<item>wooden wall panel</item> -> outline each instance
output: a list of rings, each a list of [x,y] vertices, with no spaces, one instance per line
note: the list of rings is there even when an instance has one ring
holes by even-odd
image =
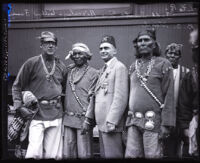
[[[64,59],[70,49],[72,44],[76,42],[83,42],[87,44],[91,50],[94,55],[90,62],[92,66],[96,68],[100,68],[103,64],[103,63],[99,55],[99,44],[101,39],[103,35],[107,34],[115,36],[118,52],[117,57],[124,63],[129,67],[134,60],[134,54],[135,52],[133,46],[132,41],[137,35],[139,31],[146,28],[146,25],[136,24],[129,24],[131,20],[127,20],[127,24],[122,20],[124,24],[120,25],[120,20],[117,21],[118,25],[106,25],[88,26],[82,27],[80,22],[80,27],[76,26],[76,27],[52,27],[57,24],[54,22],[42,23],[46,26],[51,26],[51,28],[14,28],[10,28],[8,32],[8,50],[9,54],[8,59],[8,70],[11,75],[16,75],[20,67],[25,60],[40,53],[40,42],[37,38],[42,30],[49,30],[53,32],[57,35],[58,39],[58,48],[57,53],[62,60],[68,65],[71,61],[64,61]],[[153,24],[157,31],[157,41],[160,43],[163,53],[166,46],[170,43],[175,42],[183,45],[183,50],[182,52],[183,56],[181,62],[184,66],[190,67],[192,66],[190,46],[188,43],[190,28],[190,26],[196,27],[197,25],[195,22],[191,24],[184,23],[180,24],[172,24],[168,23],[160,25],[158,23]],[[143,21],[147,21],[146,19]]]

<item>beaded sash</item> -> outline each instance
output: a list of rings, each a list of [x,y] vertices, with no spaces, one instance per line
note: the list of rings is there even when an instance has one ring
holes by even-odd
[[[138,78],[140,82],[142,87],[146,90],[151,97],[157,102],[161,109],[164,107],[164,103],[163,105],[160,101],[155,95],[148,87],[145,83],[147,82],[149,75],[152,69],[155,62],[154,57],[152,57],[150,61],[148,66],[147,67],[147,72],[143,75],[141,75],[139,69],[138,64],[139,64],[137,59],[136,61],[135,67],[136,71],[136,75]]]
[[[71,72],[69,82],[71,88],[75,98],[76,99],[78,103],[85,112],[86,110],[80,100],[80,99],[76,93],[75,88],[75,83],[73,81],[73,73],[75,69],[72,69]],[[83,77],[89,68],[88,64],[87,66],[86,64],[84,71],[82,75],[79,79],[78,81],[80,81]]]
[[[160,101],[150,89],[149,89],[145,83],[145,82],[140,79],[141,86],[148,92],[153,99],[157,102],[161,109],[164,107],[164,103],[163,105]]]

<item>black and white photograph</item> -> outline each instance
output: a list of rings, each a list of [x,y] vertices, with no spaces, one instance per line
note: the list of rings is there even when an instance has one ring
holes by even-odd
[[[64,160],[108,160],[112,159],[127,160],[164,160],[175,161],[184,160],[199,161],[199,79],[198,75],[199,65],[199,1],[193,1],[151,1],[97,2],[54,2],[28,3],[24,2],[18,3],[1,3],[1,108],[2,160],[53,160],[57,161]]]

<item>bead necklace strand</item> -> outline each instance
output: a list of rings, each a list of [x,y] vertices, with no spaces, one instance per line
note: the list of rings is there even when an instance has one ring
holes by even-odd
[[[73,74],[75,70],[75,68],[71,70],[69,82],[70,85],[73,93],[76,99],[79,104],[83,109],[84,110],[85,110],[83,105],[80,100],[75,91],[75,85],[73,79]],[[84,71],[82,75],[79,79],[78,81],[80,81],[83,77],[89,68],[88,64],[87,66],[86,64]]]
[[[147,82],[147,79],[152,69],[155,62],[154,57],[152,57],[147,67],[147,72],[144,73],[144,75],[141,75],[141,73],[139,69],[139,64],[140,64],[138,59],[137,59],[135,64],[136,74],[138,78],[145,82]]]
[[[53,67],[50,73],[48,71],[46,65],[45,66],[44,60],[41,54],[40,56],[42,61],[44,72],[45,70],[46,76],[46,78],[49,82],[51,80],[50,77],[54,74],[55,70],[55,66],[56,68],[55,63],[55,58],[53,62]]]

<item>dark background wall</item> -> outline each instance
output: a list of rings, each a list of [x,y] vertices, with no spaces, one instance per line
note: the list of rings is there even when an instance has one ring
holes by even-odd
[[[13,76],[15,76],[19,70],[20,66],[30,57],[40,54],[40,41],[36,38],[40,35],[41,31],[48,30],[54,32],[58,38],[58,46],[57,55],[68,65],[71,61],[65,61],[64,59],[74,42],[82,42],[87,44],[93,54],[93,58],[90,62],[91,65],[98,69],[102,66],[103,63],[99,54],[99,44],[103,35],[107,34],[112,35],[115,37],[118,50],[117,58],[129,67],[134,60],[134,53],[135,53],[132,41],[137,35],[139,31],[149,26],[155,27],[157,32],[157,40],[160,44],[163,52],[167,45],[173,42],[183,44],[181,64],[190,68],[192,64],[190,46],[188,42],[189,34],[192,29],[197,27],[198,16],[193,10],[192,14],[174,14],[154,15],[156,14],[150,11],[157,11],[162,12],[158,10],[162,7],[162,4],[137,5],[137,11],[135,7],[134,10],[138,15],[115,15],[99,17],[83,17],[79,18],[75,17],[65,18],[57,18],[53,17],[49,18],[43,16],[43,18],[37,16],[37,18],[32,14],[19,16],[15,13],[24,13],[28,11],[30,13],[37,12],[41,12],[42,8],[41,4],[12,4],[12,8],[11,21],[9,25],[8,34],[8,72]],[[143,15],[139,15],[142,11]],[[144,15],[146,11],[147,15]]]

